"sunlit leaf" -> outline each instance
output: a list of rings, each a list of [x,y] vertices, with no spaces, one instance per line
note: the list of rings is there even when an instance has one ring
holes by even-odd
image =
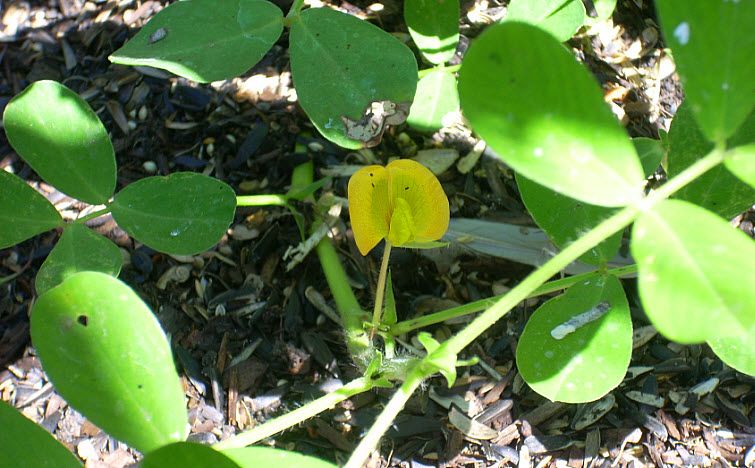
[[[686,97],[693,113],[707,139],[716,142],[723,142],[737,130],[755,105],[755,94],[752,87],[752,78],[755,74],[755,61],[751,58],[755,45],[755,2],[748,1],[674,0],[658,0],[656,4],[664,38],[672,50],[677,69],[681,77]]]
[[[290,34],[290,54],[292,73],[300,104],[319,131],[328,139],[341,146],[354,149],[378,144],[387,125],[396,125],[406,120],[417,85],[417,64],[411,50],[391,35],[376,26],[352,16],[327,8],[312,8],[302,12],[300,18],[293,23]]]
[[[452,73],[444,70],[436,70],[422,77],[418,82],[416,95],[411,107],[407,121],[410,126],[422,131],[434,131],[443,127],[443,120],[445,116],[459,111],[459,101],[456,78]]]
[[[3,122],[8,140],[21,157],[47,182],[72,197],[94,204],[104,203],[114,192],[116,181],[116,166],[113,146],[103,125],[95,113],[81,97],[63,85],[53,81],[39,81],[32,84],[11,100],[4,111]]]
[[[528,23],[538,27],[550,33],[558,40],[563,42],[571,38],[578,29],[584,24],[586,16],[585,7],[581,0],[512,0],[509,4],[505,21],[519,21]]]
[[[752,312],[752,306],[755,302],[755,271],[747,260],[755,258],[755,242],[725,221],[704,209],[683,201],[667,200],[641,215],[634,225],[631,246],[632,254],[637,261],[639,274],[638,285],[643,307],[655,327],[668,338],[683,343],[695,343],[747,333],[755,327],[755,316]]]
[[[750,145],[741,146],[733,149],[725,161],[726,168],[740,179],[748,184],[755,189],[755,144],[748,144]]]
[[[244,465],[236,462],[224,453],[214,449],[209,446],[190,442],[176,442],[158,448],[146,455],[139,465],[142,468],[174,468],[197,467],[230,468],[237,468],[257,466],[248,464]]]
[[[40,268],[35,279],[35,286],[38,294],[41,294],[60,283],[72,274],[83,271],[98,271],[113,276],[118,276],[122,265],[122,256],[117,246],[112,242],[81,224],[76,223],[67,225],[61,237]]]
[[[181,76],[203,83],[232,78],[245,72],[261,59],[279,38],[283,28],[283,14],[277,6],[265,0],[183,0],[169,5],[152,18],[133,38],[108,58],[114,63],[129,65],[145,65],[164,69]]]
[[[641,162],[645,176],[648,177],[654,173],[658,169],[665,154],[663,143],[659,140],[643,137],[638,137],[634,138],[631,138]]]
[[[0,249],[7,248],[43,232],[50,230],[63,224],[63,220],[53,205],[43,196],[16,176],[0,169],[0,228]]]
[[[0,450],[2,454],[2,462],[3,466],[65,468],[81,468],[81,464],[73,454],[69,451],[48,432],[43,428],[27,418],[4,401],[0,400]]]
[[[516,353],[517,366],[523,378],[535,391],[551,400],[572,403],[590,402],[599,399],[619,385],[623,379],[630,361],[632,349],[632,324],[627,300],[619,280],[609,275],[571,286],[563,295],[552,299],[540,306],[528,321],[518,343]]]
[[[624,206],[641,198],[645,178],[638,158],[630,140],[605,103],[599,87],[587,70],[552,36],[533,26],[517,22],[506,22],[488,28],[471,46],[460,70],[459,89],[462,109],[476,131],[506,164],[526,177],[555,191],[576,199],[599,206]],[[527,44],[527,53],[522,53],[522,44]]]
[[[39,297],[31,312],[31,336],[45,372],[64,399],[88,419],[114,437],[143,452],[148,452],[166,444],[185,439],[187,420],[183,390],[173,362],[169,344],[155,316],[134,291],[113,277],[100,272],[81,272],[71,276]]]
[[[159,176],[142,179],[127,186],[116,195],[111,206],[114,218],[123,229],[139,241],[158,251],[183,255],[194,254],[208,249],[218,242],[232,222],[236,205],[236,199],[233,190],[226,184],[214,178],[193,173],[175,173],[168,176]]]
[[[459,15],[460,11],[459,0],[405,0],[404,5],[404,18],[412,38],[422,54],[430,63],[439,64],[446,62],[453,57],[459,40]]]
[[[708,343],[717,356],[725,363],[738,371],[751,376],[755,376],[755,340],[752,339],[755,334],[755,327],[738,334],[708,340]]]

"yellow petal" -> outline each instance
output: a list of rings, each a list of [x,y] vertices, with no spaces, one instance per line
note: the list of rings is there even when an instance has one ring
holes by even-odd
[[[362,168],[350,177],[348,188],[348,194],[350,218],[356,244],[361,254],[366,255],[384,238],[388,235],[390,223],[389,188],[388,174],[385,167],[375,165]]]
[[[447,230],[450,216],[448,200],[438,179],[429,169],[413,160],[405,159],[400,159],[389,163],[386,169],[389,175],[390,183],[390,197],[391,205],[395,210],[397,198],[404,200],[408,205],[413,223],[413,237],[405,242],[424,242],[433,241],[441,238]]]
[[[394,199],[393,211],[391,217],[389,229],[388,240],[392,245],[399,246],[412,241],[415,237],[415,226],[411,209],[407,201],[401,198]]]

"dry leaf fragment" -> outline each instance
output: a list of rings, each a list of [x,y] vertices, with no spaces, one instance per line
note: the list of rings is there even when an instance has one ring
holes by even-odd
[[[350,138],[363,142],[366,147],[371,147],[377,145],[380,141],[384,132],[388,125],[397,125],[403,123],[407,118],[411,104],[407,102],[395,103],[389,100],[372,101],[362,114],[361,118],[354,120],[346,116],[340,116],[346,128],[346,134]]]

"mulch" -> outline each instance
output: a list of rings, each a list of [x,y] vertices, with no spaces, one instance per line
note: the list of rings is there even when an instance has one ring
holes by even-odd
[[[83,96],[103,121],[114,142],[118,165],[118,189],[145,176],[189,170],[223,179],[240,194],[284,193],[294,166],[313,158],[319,175],[336,172],[339,166],[399,155],[409,157],[419,149],[448,147],[463,155],[471,152],[475,141],[464,127],[448,128],[429,136],[404,128],[390,130],[380,145],[367,152],[347,152],[320,138],[297,106],[288,65],[286,33],[258,65],[239,78],[202,86],[161,71],[111,65],[106,58],[168,2],[123,0],[119,1],[49,0],[0,2],[0,110],[29,83],[42,79],[57,79]],[[617,389],[597,402],[577,406],[549,402],[530,390],[515,370],[514,355],[517,337],[540,300],[525,302],[489,330],[466,353],[479,356],[486,365],[467,368],[451,390],[442,379],[432,379],[410,401],[385,439],[381,459],[370,460],[371,466],[742,466],[755,464],[754,380],[725,367],[705,345],[680,346],[656,334],[635,304],[635,348],[627,377]],[[117,243],[127,260],[120,276],[152,307],[172,341],[187,397],[192,440],[210,444],[289,410],[358,376],[348,359],[339,333],[324,311],[331,302],[317,259],[311,255],[289,270],[284,254],[302,241],[292,215],[282,208],[240,208],[228,235],[210,252],[184,258],[162,254],[134,242],[106,216],[88,224]],[[43,426],[90,466],[128,466],[141,455],[107,435],[66,404],[49,383],[29,342],[28,314],[35,298],[34,275],[60,234],[52,231],[0,252],[0,278],[11,276],[0,288],[0,397]],[[671,59],[665,54],[650,4],[621,0],[612,22],[568,42],[598,79],[613,110],[632,136],[655,136],[667,127],[682,97]],[[508,261],[464,253],[439,265],[415,252],[398,251],[391,257],[399,311],[423,313],[492,295],[522,279],[532,268]],[[390,390],[360,395],[267,442],[272,445],[343,462],[390,395]],[[518,196],[509,168],[485,154],[473,171],[463,174],[452,168],[440,176],[455,215],[531,224]],[[369,305],[381,252],[360,257],[344,223],[337,243],[362,304]],[[69,220],[92,209],[45,184],[19,159],[0,132],[0,169],[11,169],[50,199]],[[486,23],[503,16],[504,8],[496,2],[463,2],[461,54]],[[336,2],[344,11],[368,18],[406,38],[399,1],[387,1],[378,14],[365,2]],[[326,189],[344,197],[347,178],[336,176]],[[752,235],[754,213],[737,218],[741,228]],[[444,324],[433,328],[437,336],[447,336],[462,325]],[[627,281],[628,297],[637,305],[636,288]],[[298,206],[310,218],[309,205]]]

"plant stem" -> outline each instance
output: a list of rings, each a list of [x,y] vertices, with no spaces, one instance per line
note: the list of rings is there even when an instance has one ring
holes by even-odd
[[[336,251],[329,236],[320,241],[315,249],[324,272],[325,277],[334,299],[344,327],[348,349],[358,365],[366,364],[363,360],[368,358],[364,355],[371,344],[362,326],[367,314],[361,307],[350,286],[345,272],[341,264]]]
[[[371,330],[371,339],[374,335],[374,333],[380,323],[382,314],[383,298],[384,300],[386,282],[388,265],[391,249],[391,244],[386,238],[379,274],[376,292],[375,303],[373,314]]]
[[[403,408],[408,400],[421,383],[427,376],[420,365],[415,365],[407,375],[406,379],[403,383],[391,398],[383,410],[379,415],[365,436],[360,442],[343,468],[360,468],[364,466],[370,454],[378,444],[381,437],[389,428],[393,422],[396,416]]]
[[[525,299],[549,279],[603,240],[627,226],[641,213],[649,210],[675,192],[722,162],[724,153],[719,147],[697,161],[657,190],[633,205],[624,208],[607,219],[565,248],[558,254],[528,276],[519,284],[477,318],[413,367],[404,383],[390,401],[353,454],[346,466],[353,468],[361,467],[404,404],[419,385],[424,377],[423,370],[425,362],[430,366],[433,361],[442,359],[450,354],[457,354],[520,302]]]
[[[397,336],[413,330],[426,327],[434,324],[441,323],[447,320],[482,311],[493,305],[508,293],[479,300],[413,319],[396,323],[390,329],[390,334]],[[560,279],[545,283],[532,292],[527,298],[537,297],[567,288],[574,284],[605,274],[597,270]],[[604,273],[620,277],[634,274],[637,270],[637,264],[609,269]]]
[[[73,223],[80,223],[82,224],[92,219],[105,215],[111,211],[109,206],[102,209],[95,211],[73,221]]]
[[[282,195],[272,194],[264,194],[262,195],[236,196],[236,202],[237,206],[287,206],[288,203],[286,197]]]
[[[255,443],[302,422],[324,411],[331,409],[337,404],[357,394],[371,390],[374,385],[370,379],[362,378],[357,378],[335,391],[327,394],[292,411],[284,414],[250,430],[241,433],[217,443],[213,447],[219,450],[244,447]]]
[[[287,14],[284,20],[284,26],[290,27],[294,20],[299,17],[301,10],[304,5],[304,0],[294,0],[294,1]]]

